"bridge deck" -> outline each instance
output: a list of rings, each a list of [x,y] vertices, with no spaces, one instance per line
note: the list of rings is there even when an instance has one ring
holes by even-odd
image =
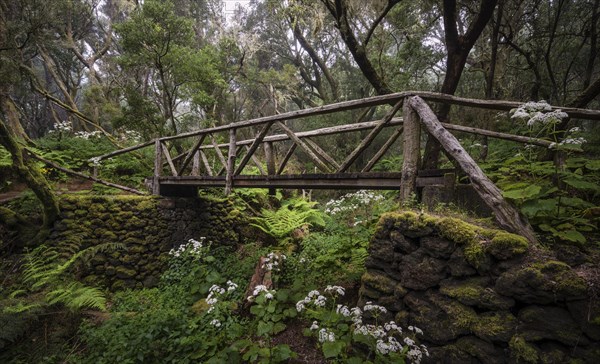
[[[401,172],[391,172],[377,173],[369,172],[367,173],[310,174],[280,175],[240,175],[233,177],[233,186],[240,188],[289,188],[294,189],[298,188],[311,189],[365,189],[394,190],[400,188]],[[226,183],[226,176],[165,176],[158,179],[161,189],[161,193],[169,191],[168,193],[179,188],[186,189],[193,187],[199,188],[224,187]],[[426,185],[443,185],[445,182],[443,174],[438,172],[417,178],[417,187],[422,187]]]

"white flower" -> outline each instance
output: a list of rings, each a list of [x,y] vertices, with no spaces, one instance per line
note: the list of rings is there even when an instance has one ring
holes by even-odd
[[[338,303],[336,310],[337,313],[342,315],[345,317],[346,317],[350,316],[350,311],[347,306],[339,304]]]
[[[323,328],[319,330],[319,342],[323,343],[328,341],[329,342],[334,342],[335,340],[335,334],[331,331],[327,330],[326,328]]]
[[[318,323],[317,321],[313,321],[312,326],[311,324],[310,330],[313,331],[319,329]]]
[[[268,291],[265,295],[265,298],[268,300],[270,300],[274,298],[273,294],[269,292]]]
[[[300,312],[305,309],[304,301],[303,300],[296,303],[296,309],[299,313]]]
[[[211,325],[218,328],[219,327],[221,326],[221,322],[219,320],[215,319],[214,319],[210,322],[210,326]]]
[[[264,285],[257,285],[254,290],[253,292],[253,296],[257,296],[262,292],[268,292],[268,290],[266,286]]]
[[[227,292],[230,292],[236,290],[238,287],[238,285],[230,280],[227,281],[228,289],[227,287]]]
[[[345,290],[344,288],[340,286],[335,286],[329,285],[325,288],[325,292],[331,293],[342,296],[345,294]]]

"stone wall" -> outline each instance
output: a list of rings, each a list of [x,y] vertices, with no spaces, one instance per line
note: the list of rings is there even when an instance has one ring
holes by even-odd
[[[103,197],[68,195],[61,198],[61,218],[56,224],[48,243],[74,252],[92,245],[108,243],[121,243],[125,248],[97,254],[81,273],[83,279],[102,283],[112,290],[127,288],[151,287],[157,284],[160,274],[164,271],[169,250],[186,242],[191,238],[198,239],[204,237],[215,245],[231,245],[239,242],[241,236],[236,229],[241,225],[239,213],[229,200],[198,198],[167,199],[154,197],[123,196]]]
[[[550,253],[539,247],[530,245],[524,238],[498,230],[483,229],[452,218],[439,218],[407,212],[385,215],[381,218],[377,231],[370,244],[367,271],[362,279],[360,304],[372,301],[384,306],[390,311],[390,318],[405,326],[414,325],[423,330],[422,342],[428,346],[431,356],[424,362],[439,363],[556,363],[569,362],[600,363],[600,306],[585,276],[589,276],[589,267],[585,265],[575,268],[552,258]]]

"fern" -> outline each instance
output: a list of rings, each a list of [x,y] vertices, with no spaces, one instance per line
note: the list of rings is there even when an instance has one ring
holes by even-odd
[[[321,226],[325,226],[323,215],[320,211],[313,208],[317,202],[312,202],[299,198],[295,198],[283,202],[281,207],[275,211],[264,209],[261,212],[262,217],[253,217],[250,225],[258,228],[269,235],[277,239],[284,239],[289,238],[293,231],[301,227],[314,225]]]
[[[106,309],[106,300],[102,291],[96,288],[87,286],[75,280],[67,274],[76,263],[85,262],[98,253],[119,248],[123,248],[122,244],[102,244],[81,250],[64,260],[56,248],[42,245],[26,255],[24,266],[23,282],[29,285],[30,295],[4,311],[23,312],[45,305],[50,306],[61,304],[73,311],[88,308],[102,310]],[[14,292],[14,297],[24,292],[20,290]]]

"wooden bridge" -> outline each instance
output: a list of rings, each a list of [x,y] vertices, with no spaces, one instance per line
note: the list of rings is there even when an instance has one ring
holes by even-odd
[[[448,170],[419,171],[421,126],[425,127],[430,136],[437,139],[450,157],[455,160],[471,181],[474,187],[494,212],[501,225],[535,240],[531,227],[523,234],[526,223],[514,208],[505,202],[499,189],[491,182],[450,132],[464,132],[551,148],[553,143],[541,139],[451,124],[441,124],[426,102],[443,103],[486,109],[506,111],[522,105],[516,102],[468,99],[430,92],[402,92],[289,112],[161,138],[94,158],[95,162],[147,147],[155,146],[154,174],[148,181],[152,193],[169,196],[197,196],[197,188],[224,187],[227,195],[235,188],[376,189],[399,189],[401,198],[407,198],[419,187],[431,184],[453,183],[453,175],[447,176]],[[359,121],[378,107],[387,108],[384,116],[379,120],[344,124],[314,130],[294,131],[293,126],[300,127],[310,118],[320,117],[321,122],[326,114],[359,114]],[[333,140],[334,135],[362,132],[367,134],[341,162],[331,156],[331,145],[317,144],[315,138],[328,135],[327,140]],[[403,161],[395,172],[373,172],[373,168],[392,148],[401,135]],[[560,108],[571,117],[600,120],[600,112],[586,109]],[[310,164],[311,170],[289,172],[288,161],[295,155],[303,155]],[[391,129],[386,139],[378,149],[372,147],[376,138],[385,129]],[[173,151],[180,151],[177,156],[172,156]],[[356,163],[360,156],[362,164]],[[242,139],[242,135],[252,136]]]

